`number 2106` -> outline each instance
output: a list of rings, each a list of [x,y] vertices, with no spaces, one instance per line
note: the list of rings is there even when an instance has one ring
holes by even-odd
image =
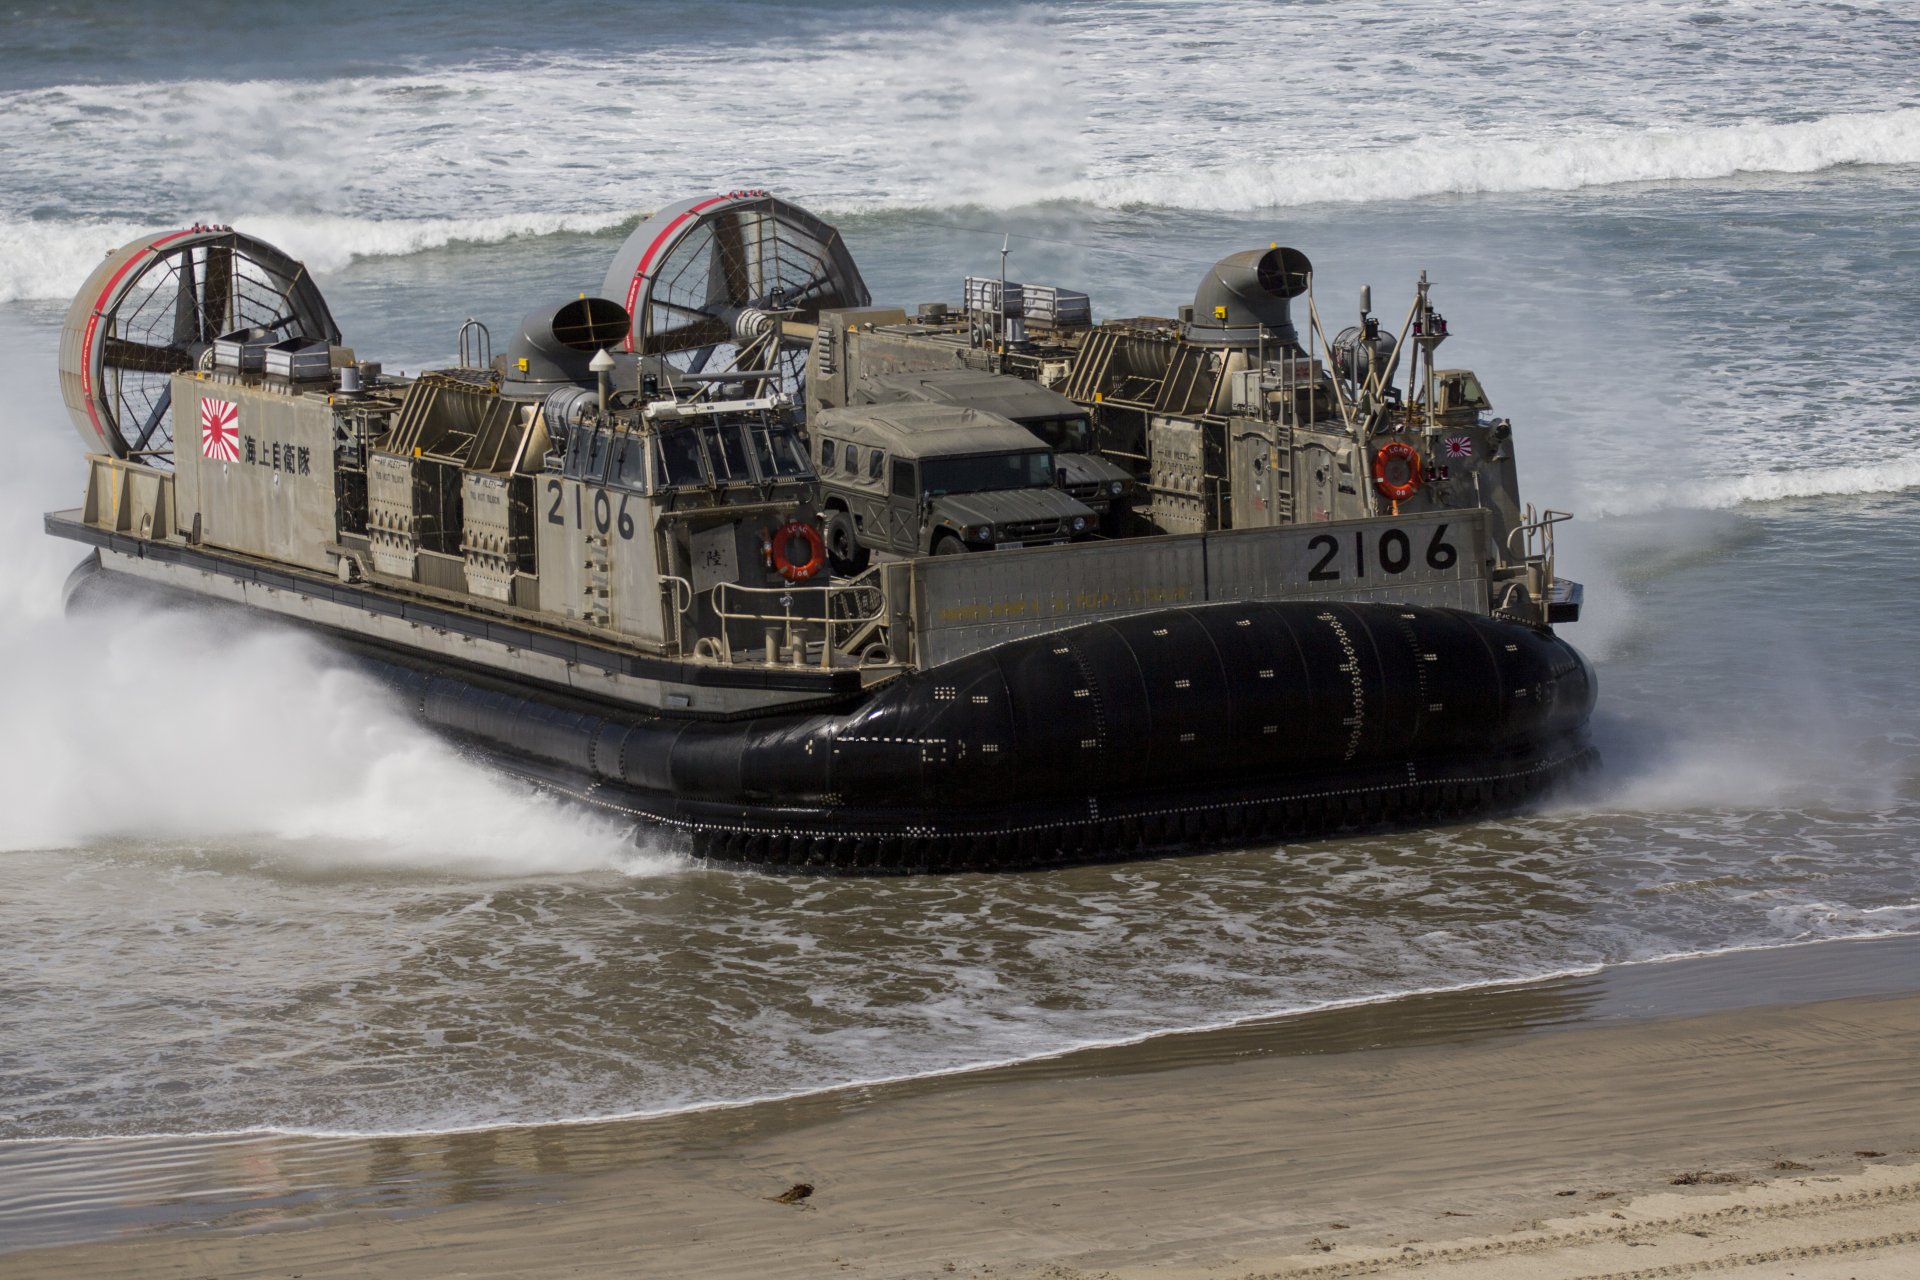
[[[606,535],[610,528],[616,528],[622,540],[632,540],[636,531],[635,523],[627,508],[631,494],[622,494],[616,509],[607,491],[603,489],[594,489],[591,504],[592,526],[599,534]],[[546,516],[548,523],[565,527],[567,523],[563,514],[563,487],[560,479],[548,479],[545,488],[552,501]],[[575,486],[573,507],[574,527],[583,529],[587,527],[587,511],[584,496],[585,486]]]
[[[1406,531],[1398,528],[1388,528],[1371,537],[1368,530],[1354,530],[1346,550],[1350,552],[1351,578],[1368,577],[1370,560],[1388,575],[1398,575],[1413,565],[1413,543]],[[1341,539],[1331,533],[1321,533],[1308,540],[1308,551],[1321,553],[1307,574],[1309,581],[1339,581],[1344,577]],[[1457,549],[1443,538],[1449,525],[1443,523],[1435,526],[1424,552],[1426,568],[1442,571],[1451,568],[1458,560]]]

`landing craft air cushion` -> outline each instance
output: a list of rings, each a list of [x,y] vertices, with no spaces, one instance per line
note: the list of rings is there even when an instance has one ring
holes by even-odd
[[[132,590],[242,606],[319,628],[400,689],[429,723],[485,746],[503,766],[590,804],[688,832],[699,855],[770,868],[875,872],[1010,869],[1441,819],[1517,804],[1590,764],[1591,667],[1551,628],[1579,615],[1579,588],[1554,574],[1554,523],[1519,503],[1512,434],[1468,370],[1435,369],[1433,351],[1448,335],[1423,279],[1397,336],[1370,314],[1330,340],[1320,326],[1306,256],[1280,247],[1223,258],[1178,316],[1093,323],[1084,294],[970,277],[960,307],[877,308],[835,228],[787,202],[755,190],[684,203],[651,216],[623,245],[600,289],[533,312],[498,359],[477,322],[462,327],[457,365],[403,378],[355,356],[306,270],[272,246],[223,226],[145,237],[109,255],[76,297],[61,344],[61,389],[89,455],[83,506],[46,516],[47,531],[95,548],[74,576],[74,601]],[[1306,341],[1289,308],[1306,297]]]

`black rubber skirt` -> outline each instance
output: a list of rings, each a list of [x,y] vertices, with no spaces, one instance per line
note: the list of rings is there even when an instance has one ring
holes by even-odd
[[[1011,870],[1132,858],[1197,848],[1445,822],[1518,807],[1597,762],[1586,733],[1597,685],[1587,660],[1548,629],[1451,610],[1376,604],[1245,602],[1163,610],[1016,640],[928,670],[900,675],[822,707],[721,720],[649,715],[331,631],[430,724],[478,747],[506,769],[593,806],[686,833],[697,856],[771,870],[875,874]],[[69,606],[114,593],[90,562],[74,573]]]
[[[885,683],[833,709],[722,721],[641,717],[441,668],[381,663],[428,722],[489,747],[519,772],[595,806],[688,832],[698,856],[768,869],[889,874],[1005,870],[1133,858],[1180,849],[1441,822],[1519,806],[1596,762],[1585,732],[1596,689],[1591,667],[1574,648],[1545,630],[1464,613],[1402,606],[1252,603],[1169,610],[1032,637]]]

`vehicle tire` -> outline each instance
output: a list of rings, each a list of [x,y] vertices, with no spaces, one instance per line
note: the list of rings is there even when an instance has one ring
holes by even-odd
[[[944,531],[936,535],[930,552],[936,556],[941,555],[962,554],[966,553],[967,548],[960,538],[952,533]]]
[[[832,574],[837,577],[851,578],[865,571],[870,564],[871,552],[859,542],[856,526],[850,513],[839,508],[826,513],[825,538]]]

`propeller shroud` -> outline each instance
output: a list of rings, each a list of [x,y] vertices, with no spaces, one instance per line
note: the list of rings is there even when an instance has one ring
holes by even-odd
[[[341,334],[305,265],[270,244],[224,227],[198,227],[142,237],[108,254],[81,288],[69,310],[60,343],[60,380],[63,397],[76,429],[89,450],[166,466],[172,461],[171,375],[197,366],[203,353],[221,336],[247,329],[272,341],[290,339],[337,344]]]
[[[626,305],[633,323],[622,349],[665,360],[672,368],[696,375],[766,370],[759,387],[800,399],[807,358],[806,345],[784,329],[787,322],[813,326],[822,310],[869,305],[870,294],[837,229],[805,210],[759,190],[684,201],[655,213],[627,237],[608,271],[601,294]]]

